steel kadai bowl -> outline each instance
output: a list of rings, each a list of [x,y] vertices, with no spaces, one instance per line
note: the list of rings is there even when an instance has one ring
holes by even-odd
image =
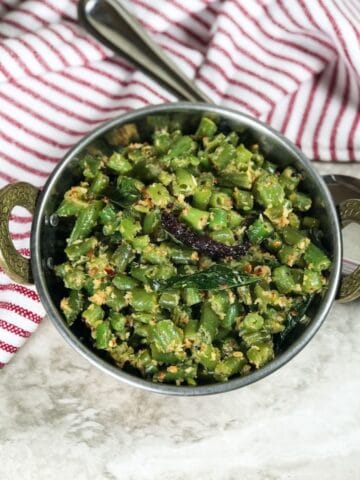
[[[220,393],[243,387],[269,375],[292,359],[313,337],[325,319],[337,294],[344,300],[351,300],[360,295],[360,274],[357,270],[353,275],[341,280],[342,241],[340,232],[341,222],[360,221],[360,200],[349,200],[341,205],[338,213],[327,186],[306,157],[289,141],[271,128],[244,114],[209,104],[185,102],[148,107],[120,116],[98,128],[80,142],[69,152],[51,175],[41,193],[29,184],[21,183],[7,186],[0,191],[0,247],[2,263],[11,277],[23,283],[34,282],[49,317],[66,342],[90,362],[104,372],[125,383],[158,393],[190,396]],[[65,193],[72,185],[76,185],[82,177],[78,157],[85,148],[112,128],[130,123],[136,123],[142,141],[148,139],[151,133],[151,118],[156,115],[179,120],[185,132],[193,131],[203,115],[209,115],[223,128],[246,133],[252,141],[258,143],[269,160],[281,166],[292,165],[301,172],[304,178],[303,187],[313,198],[313,214],[320,220],[322,229],[326,234],[325,246],[331,255],[332,263],[328,289],[322,299],[312,303],[308,313],[311,319],[306,326],[297,326],[282,353],[264,367],[245,376],[234,378],[225,383],[214,383],[192,387],[153,383],[117,367],[99,352],[94,350],[84,327],[68,327],[59,308],[60,299],[65,295],[63,286],[54,273],[53,266],[65,260],[64,252],[68,230],[54,213]],[[8,227],[9,214],[15,205],[22,206],[34,213],[31,236],[31,263],[18,254],[11,242]]]

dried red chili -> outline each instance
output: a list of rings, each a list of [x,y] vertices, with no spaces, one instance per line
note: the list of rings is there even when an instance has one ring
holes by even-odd
[[[235,258],[245,255],[251,245],[247,242],[232,246],[226,245],[211,239],[205,235],[199,234],[191,229],[170,212],[163,210],[161,213],[161,222],[164,229],[183,244],[213,258],[233,257]]]

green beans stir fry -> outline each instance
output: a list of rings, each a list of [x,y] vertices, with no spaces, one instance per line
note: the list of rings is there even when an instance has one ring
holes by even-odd
[[[221,133],[213,119],[204,117],[193,134],[187,135],[177,128],[157,127],[148,143],[141,143],[135,124],[130,124],[109,132],[103,145],[92,145],[80,160],[83,174],[81,183],[67,191],[57,213],[59,217],[70,217],[74,223],[65,251],[66,261],[54,269],[69,292],[59,305],[69,326],[83,322],[87,327],[95,348],[102,350],[119,366],[153,381],[192,385],[226,381],[233,376],[247,374],[272,360],[293,327],[306,319],[306,310],[313,297],[324,293],[331,262],[317,240],[321,235],[317,218],[311,217],[312,199],[300,189],[301,175],[291,166],[281,169],[266,158],[257,145],[244,145],[238,133]],[[223,245],[223,255],[215,256]],[[202,251],[205,242],[208,248]]]

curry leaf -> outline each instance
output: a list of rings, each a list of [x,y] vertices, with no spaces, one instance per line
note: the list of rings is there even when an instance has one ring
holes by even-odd
[[[258,277],[245,274],[224,265],[215,265],[207,269],[193,274],[185,275],[175,275],[164,282],[160,284],[160,289],[169,288],[195,288],[201,290],[220,290],[254,283],[260,280]]]

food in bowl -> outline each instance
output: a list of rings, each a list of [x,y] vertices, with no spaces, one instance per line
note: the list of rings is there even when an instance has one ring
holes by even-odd
[[[121,368],[131,369],[150,381],[193,385],[227,381],[230,377],[244,375],[267,364],[281,351],[283,344],[296,324],[307,321],[306,312],[314,297],[323,295],[326,289],[331,262],[322,245],[318,219],[311,216],[312,199],[301,188],[302,175],[290,166],[281,168],[267,159],[257,144],[248,144],[242,134],[221,129],[211,118],[204,116],[192,134],[184,134],[178,126],[167,124],[161,118],[149,142],[142,142],[134,123],[115,128],[106,135],[106,139],[89,147],[80,160],[84,180],[67,192],[57,211],[58,217],[66,217],[73,223],[65,252],[68,259],[54,269],[69,292],[59,305],[68,324],[83,323],[88,329],[96,349],[104,352]]]

